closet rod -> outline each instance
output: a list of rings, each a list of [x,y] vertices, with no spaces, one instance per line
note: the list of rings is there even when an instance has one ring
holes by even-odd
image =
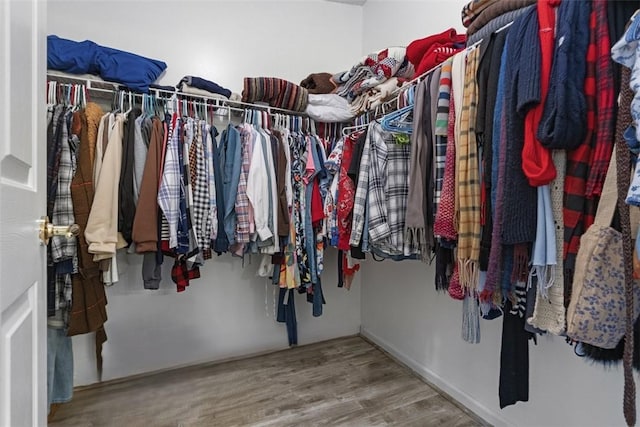
[[[263,104],[256,104],[239,101],[231,101],[217,97],[194,94],[177,91],[170,91],[162,89],[150,88],[149,92],[159,98],[170,98],[174,96],[179,97],[194,98],[204,100],[213,101],[214,107],[220,107],[233,109],[237,111],[245,111],[238,106],[243,106],[247,109],[265,110],[268,114],[274,112],[288,115],[306,117],[306,113],[302,112],[284,109]],[[62,84],[68,84],[73,82],[85,85],[88,90],[106,93],[113,93],[117,91],[129,92],[133,95],[143,96],[143,94],[132,91],[125,87],[117,83],[108,81],[88,78],[61,73],[47,71],[47,81],[55,81]]]
[[[496,34],[511,26],[512,25],[514,21],[512,21],[507,23],[490,34]],[[472,44],[467,46],[465,49],[470,50],[474,48],[483,42],[484,38],[482,38]]]

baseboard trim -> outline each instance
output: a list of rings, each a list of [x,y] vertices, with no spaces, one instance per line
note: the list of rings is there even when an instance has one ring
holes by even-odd
[[[396,362],[406,367],[423,380],[463,409],[469,412],[480,422],[495,426],[513,426],[515,423],[506,419],[492,411],[465,392],[450,384],[444,379],[436,373],[420,364],[410,357],[396,349],[385,340],[363,327],[361,327],[360,336],[379,348],[390,356]]]
[[[307,343],[299,346],[291,347],[266,349],[261,351],[219,359],[211,360],[202,360],[173,366],[111,379],[104,381],[100,381],[83,385],[74,386],[74,392],[97,389],[107,386],[139,379],[173,371],[192,368],[198,368],[209,365],[211,366],[261,356],[287,351],[294,348],[320,344],[342,339],[361,336],[358,334],[350,334],[346,335]]]

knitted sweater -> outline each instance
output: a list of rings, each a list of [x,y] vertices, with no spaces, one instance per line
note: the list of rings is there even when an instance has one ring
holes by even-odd
[[[508,187],[504,193],[503,207],[502,244],[512,244],[533,242],[535,238],[536,226],[537,191],[530,186],[522,169],[522,159],[521,155],[524,143],[524,114],[529,106],[539,98],[540,90],[540,80],[531,77],[536,75],[535,66],[539,53],[538,26],[536,9],[530,9],[514,22],[507,37],[509,46],[506,62],[505,79],[507,83],[505,90],[506,134],[505,183]]]
[[[586,55],[589,42],[589,18],[591,9],[590,2],[563,1],[558,8],[556,43],[551,73],[548,93],[538,131],[538,138],[542,144],[549,148],[558,149],[574,149],[583,142],[586,134],[587,124],[587,109],[584,91],[584,83],[586,72]]]
[[[478,42],[486,38],[499,29],[513,22],[517,18],[527,12],[526,11],[536,7],[535,5],[524,8],[516,9],[498,16],[490,21],[476,32],[472,35],[468,35],[467,40],[467,45],[469,46]]]
[[[553,285],[547,291],[547,298],[543,296],[541,292],[537,292],[533,316],[526,321],[533,326],[556,335],[561,335],[565,329],[564,286],[564,271],[561,267],[563,262],[564,229],[563,222],[563,194],[566,165],[566,152],[562,150],[553,150],[553,162],[558,173],[555,179],[550,185],[552,210],[555,228],[555,241],[557,258]]]
[[[481,271],[485,271],[488,267],[488,260],[491,243],[491,238],[493,226],[491,191],[493,184],[492,180],[493,160],[494,117],[498,93],[498,82],[500,71],[502,53],[505,45],[507,30],[503,30],[490,38],[490,58],[488,55],[483,58],[479,72],[479,85],[480,91],[476,129],[479,140],[483,147],[483,171],[482,183],[484,187],[484,222],[482,230],[482,236],[480,258]]]
[[[536,3],[536,0],[501,0],[486,7],[468,27],[467,32],[467,37],[477,32],[495,18],[508,12],[522,8]]]

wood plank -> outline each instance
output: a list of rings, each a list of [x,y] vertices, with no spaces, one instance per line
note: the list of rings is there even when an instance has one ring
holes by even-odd
[[[73,401],[59,408],[51,427],[100,426],[256,426],[343,425],[347,426],[408,425],[424,426],[443,425],[460,427],[484,425],[481,420],[473,418],[371,344],[359,337],[349,337],[234,361],[198,365],[86,388],[76,392]]]

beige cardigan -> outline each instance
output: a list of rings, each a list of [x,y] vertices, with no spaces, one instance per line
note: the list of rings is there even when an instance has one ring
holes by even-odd
[[[111,114],[106,116],[101,120],[98,137],[94,167],[94,182],[95,194],[85,231],[85,239],[89,245],[88,249],[90,253],[94,254],[94,262],[112,258],[116,252],[118,241],[118,201],[119,181],[122,159],[122,145],[124,126],[124,116],[119,114],[115,117]],[[102,135],[107,126],[108,137],[106,147],[103,143]]]

